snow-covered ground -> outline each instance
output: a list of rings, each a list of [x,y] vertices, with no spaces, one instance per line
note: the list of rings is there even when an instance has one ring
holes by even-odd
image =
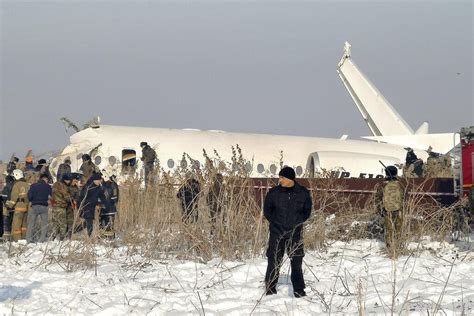
[[[231,262],[215,259],[205,264],[174,259],[152,260],[136,255],[128,255],[125,247],[114,248],[98,246],[92,251],[98,265],[87,269],[75,269],[71,272],[66,271],[70,267],[65,259],[57,261],[57,254],[67,255],[64,245],[57,243],[38,245],[13,244],[9,250],[8,244],[0,244],[0,314],[99,314],[106,315],[129,314],[163,314],[172,315],[195,314],[218,315],[243,315],[252,313],[260,315],[289,314],[293,315],[336,314],[358,314],[361,309],[364,313],[389,314],[392,307],[398,312],[413,314],[432,314],[435,310],[442,314],[474,314],[474,255],[468,242],[459,244],[426,242],[411,247],[418,247],[417,255],[402,257],[393,262],[385,256],[383,244],[370,240],[359,240],[348,243],[334,242],[323,252],[307,252],[303,268],[307,285],[308,296],[299,300],[293,297],[288,274],[289,269],[287,259],[281,271],[277,295],[263,296],[263,279],[266,267],[265,258]]]

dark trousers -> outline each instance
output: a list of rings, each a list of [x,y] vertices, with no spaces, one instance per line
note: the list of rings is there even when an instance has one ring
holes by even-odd
[[[153,176],[154,165],[145,165],[144,170],[144,175],[145,185],[146,189],[149,185],[153,185],[154,181]]]
[[[14,212],[13,210],[8,210],[8,215],[4,217],[3,222],[3,226],[4,228],[3,233],[4,237],[9,238],[11,235],[12,228],[12,224]]]
[[[3,237],[4,231],[4,223],[3,206],[1,202],[0,205],[0,237]]]
[[[93,225],[94,219],[92,218],[85,218],[84,221],[85,219],[85,224],[89,238],[91,236],[93,229]]]
[[[271,232],[270,233],[269,243],[267,253],[268,263],[265,278],[265,282],[267,290],[275,291],[279,276],[279,271],[282,264],[283,257],[286,249],[287,254],[290,259],[291,271],[291,281],[293,286],[294,292],[301,291],[305,289],[304,279],[302,269],[302,265],[304,253],[301,235],[286,234],[282,235]]]

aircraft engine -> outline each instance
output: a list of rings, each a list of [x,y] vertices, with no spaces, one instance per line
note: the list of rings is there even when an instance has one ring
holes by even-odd
[[[309,155],[306,166],[309,177],[329,176],[339,178],[384,178],[384,168],[380,162],[387,166],[390,165],[398,165],[402,163],[400,159],[396,157],[373,154],[351,152],[329,151],[322,151],[318,152],[315,152]]]

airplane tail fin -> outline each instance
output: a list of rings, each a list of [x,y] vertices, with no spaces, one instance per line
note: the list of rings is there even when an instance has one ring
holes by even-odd
[[[371,81],[363,74],[352,60],[350,51],[351,45],[346,41],[344,49],[344,53],[337,67],[337,71],[343,83],[359,110],[372,133],[375,136],[408,135],[413,135],[414,131],[401,116],[384,97]],[[424,123],[419,129],[420,133],[427,131],[428,125]]]

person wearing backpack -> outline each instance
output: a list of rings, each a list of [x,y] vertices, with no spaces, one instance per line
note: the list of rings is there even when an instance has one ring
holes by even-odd
[[[398,171],[395,166],[389,166],[385,168],[386,177],[385,180],[381,185],[377,187],[375,199],[377,208],[380,214],[384,219],[384,228],[386,245],[388,250],[398,249],[397,245],[400,243],[402,226],[403,213],[404,190],[397,176]]]

